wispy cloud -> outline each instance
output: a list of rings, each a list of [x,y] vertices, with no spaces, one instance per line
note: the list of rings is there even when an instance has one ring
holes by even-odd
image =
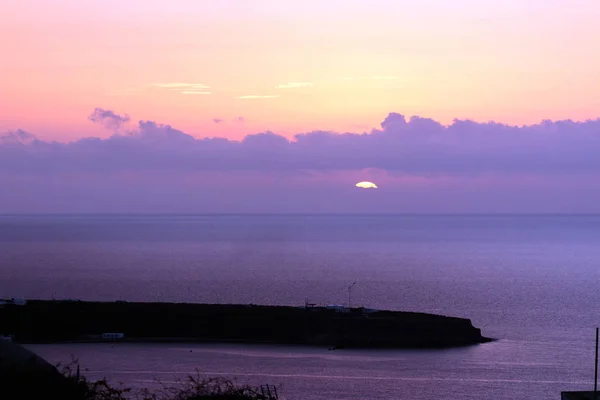
[[[151,86],[172,90],[198,90],[209,89],[210,86],[200,83],[191,83],[171,82],[166,83],[155,83]]]
[[[314,86],[314,83],[310,82],[288,82],[286,83],[277,85],[276,88],[282,89],[293,88],[303,88],[310,87]]]
[[[139,95],[153,88],[177,92],[186,95],[209,95],[213,93],[207,89],[211,87],[202,83],[169,82],[165,82],[163,83],[153,83],[116,89],[106,93],[106,95],[113,96],[126,96]]]
[[[231,121],[229,121],[223,118],[219,118],[217,117],[212,119],[212,121],[216,124],[221,124],[230,122],[235,123],[243,123],[245,122],[245,118],[240,116],[240,117],[233,118]]]
[[[209,95],[213,93],[209,91],[191,91],[185,90],[187,91],[182,91],[179,93],[186,95]]]
[[[246,95],[244,96],[239,96],[238,99],[266,99],[277,98],[281,96],[279,95]]]
[[[167,82],[165,83],[155,83],[151,85],[155,87],[171,91],[179,92],[180,94],[187,95],[209,95],[213,93],[207,89],[211,87],[202,83],[196,83],[174,82]]]

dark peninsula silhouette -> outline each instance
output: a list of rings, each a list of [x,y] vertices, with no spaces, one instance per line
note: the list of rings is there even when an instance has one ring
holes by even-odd
[[[402,348],[438,348],[471,345],[490,341],[468,319],[421,313],[372,310],[361,308],[294,307],[281,306],[169,303],[55,301],[32,300],[23,305],[8,304],[0,308],[1,334],[12,334],[16,341],[23,343],[114,340],[125,341],[175,341],[265,343],[310,345],[326,346],[330,348],[375,348],[379,347]]]

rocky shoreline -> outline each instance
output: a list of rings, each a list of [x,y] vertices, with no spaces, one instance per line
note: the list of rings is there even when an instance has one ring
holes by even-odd
[[[374,310],[359,308],[296,307],[284,306],[197,304],[181,303],[100,302],[32,300],[22,304],[7,304],[0,308],[0,334],[11,335],[20,343],[90,342],[104,341],[147,342],[207,342],[291,344],[325,346],[332,348],[442,348],[473,345],[493,340],[481,335],[480,329],[474,327],[469,319],[421,313]]]

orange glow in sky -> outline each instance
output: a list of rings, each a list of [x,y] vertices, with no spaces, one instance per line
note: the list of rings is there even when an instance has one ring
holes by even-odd
[[[391,110],[409,115],[417,114],[448,123],[455,118],[469,118],[480,121],[494,120],[514,124],[534,123],[544,119],[584,119],[597,117],[600,109],[600,53],[596,50],[600,39],[600,2],[593,0],[509,0],[498,2],[467,0],[423,0],[419,2],[395,0],[316,0],[288,1],[272,0],[168,1],[64,0],[48,1],[20,0],[0,6],[0,131],[21,128],[46,139],[68,140],[86,136],[106,136],[112,133],[90,124],[86,117],[96,106],[129,114],[133,120],[151,120],[166,123],[195,136],[221,136],[238,139],[249,133],[270,130],[287,136],[311,130],[366,131],[378,125]]]

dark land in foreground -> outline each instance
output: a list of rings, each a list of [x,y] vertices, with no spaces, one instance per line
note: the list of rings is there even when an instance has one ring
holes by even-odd
[[[0,339],[0,398],[8,400],[34,400],[49,399],[72,400],[128,400],[132,399],[145,400],[278,400],[278,389],[273,385],[263,385],[256,387],[238,384],[234,381],[224,378],[203,378],[198,375],[189,375],[187,379],[179,381],[172,385],[163,384],[162,388],[153,390],[143,389],[132,390],[119,384],[110,383],[106,379],[98,380],[90,380],[80,373],[79,364],[75,363],[56,367],[29,350],[13,342]]]
[[[13,336],[15,341],[23,343],[42,343],[102,340],[102,333],[123,333],[124,337],[118,341],[170,341],[263,343],[314,345],[342,348],[438,348],[464,346],[487,342],[492,340],[481,335],[480,329],[474,327],[469,319],[450,317],[423,313],[367,310],[362,308],[344,309],[332,309],[324,307],[306,307],[167,303],[58,301],[32,300],[23,305],[7,304],[0,308],[0,334]]]

